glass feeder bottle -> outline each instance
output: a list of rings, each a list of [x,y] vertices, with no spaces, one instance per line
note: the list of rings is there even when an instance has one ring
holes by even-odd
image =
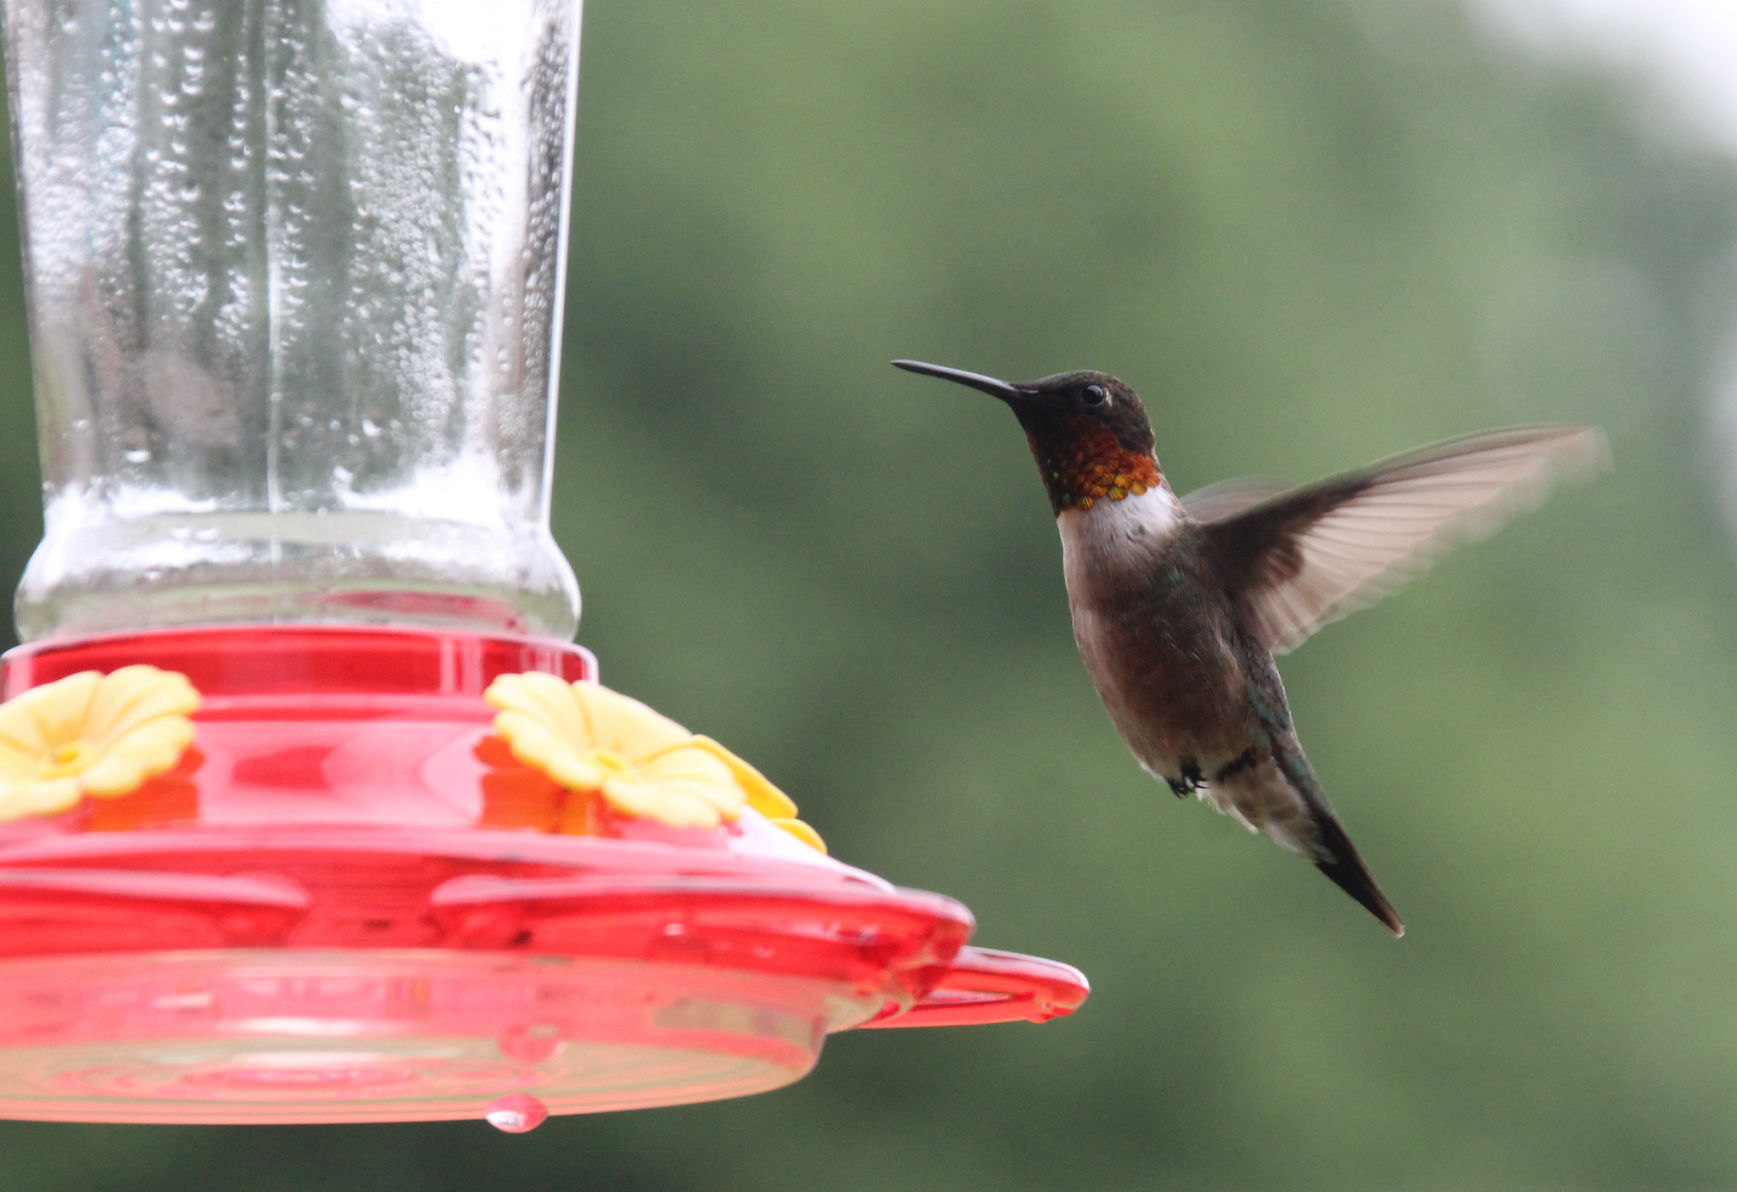
[[[5,12],[47,528],[17,593],[16,616],[23,640],[190,624],[327,622],[429,625],[569,639],[578,624],[578,585],[549,532],[549,485],[580,0],[6,0]]]

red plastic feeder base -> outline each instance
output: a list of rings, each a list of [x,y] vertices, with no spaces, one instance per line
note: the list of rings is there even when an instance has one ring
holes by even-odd
[[[47,1120],[210,1123],[418,1120],[485,1117],[508,1130],[530,1129],[545,1115],[684,1103],[765,1091],[797,1080],[816,1063],[826,1033],[855,1027],[1038,1021],[1073,1010],[1086,998],[1086,979],[1068,965],[967,946],[972,917],[958,902],[890,884],[813,851],[753,812],[721,830],[676,829],[625,819],[583,836],[549,831],[559,790],[500,749],[482,692],[498,674],[538,669],[573,679],[595,674],[586,651],[550,642],[425,631],[282,627],[200,629],[40,644],[13,650],[0,665],[4,697],[72,673],[144,663],[186,674],[203,696],[194,746],[180,766],[121,799],[87,800],[64,815],[0,823],[0,1117]]]

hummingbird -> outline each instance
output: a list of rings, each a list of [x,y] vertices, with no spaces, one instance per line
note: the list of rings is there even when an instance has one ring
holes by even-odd
[[[1074,637],[1089,676],[1120,735],[1142,766],[1180,798],[1191,794],[1309,861],[1396,935],[1404,924],[1355,849],[1301,748],[1274,656],[1294,649],[1322,625],[1391,593],[1455,540],[1489,532],[1560,479],[1591,470],[1609,457],[1603,433],[1588,426],[1522,426],[1453,438],[1298,488],[1258,477],[1221,482],[1179,497],[1160,468],[1147,410],[1129,385],[1101,371],[1070,371],[1022,383],[910,360],[895,360],[894,366],[982,390],[1010,407],[1024,431],[1057,519]]]

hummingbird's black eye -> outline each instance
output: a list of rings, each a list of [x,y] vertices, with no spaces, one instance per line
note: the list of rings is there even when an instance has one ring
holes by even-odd
[[[1085,406],[1094,408],[1101,407],[1109,402],[1109,394],[1105,387],[1096,383],[1092,383],[1085,386],[1081,392],[1082,401]]]

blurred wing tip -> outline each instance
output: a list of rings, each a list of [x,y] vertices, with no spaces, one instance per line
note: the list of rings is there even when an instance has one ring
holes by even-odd
[[[1528,427],[1538,433],[1527,444],[1538,464],[1507,483],[1493,499],[1467,511],[1457,536],[1463,541],[1482,539],[1511,520],[1515,515],[1541,506],[1554,488],[1566,483],[1582,482],[1614,466],[1614,461],[1606,434],[1597,426]]]
[[[1593,425],[1541,425],[1515,428],[1507,432],[1492,432],[1487,438],[1498,439],[1505,435],[1513,435],[1512,444],[1547,460],[1543,473],[1551,480],[1579,479],[1610,468],[1614,463],[1607,435],[1600,427]]]
[[[1604,471],[1613,468],[1615,463],[1608,437],[1600,427],[1588,425],[1563,428],[1562,453],[1565,463],[1576,472],[1587,474]]]

